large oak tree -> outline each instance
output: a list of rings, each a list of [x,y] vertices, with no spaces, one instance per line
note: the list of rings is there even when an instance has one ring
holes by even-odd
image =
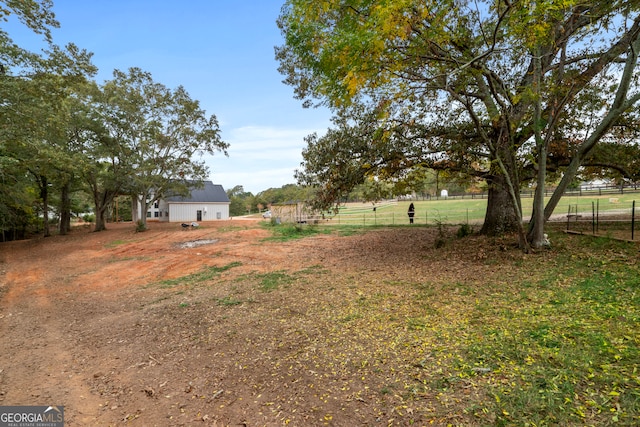
[[[118,70],[114,71],[114,78],[103,85],[99,106],[99,114],[103,121],[111,157],[109,163],[103,165],[111,173],[109,197],[105,198],[99,193],[95,200],[102,206],[111,202],[117,194],[130,194],[134,202],[133,214],[137,213],[139,204],[143,215],[138,220],[142,229],[146,227],[146,213],[150,205],[159,199],[171,195],[188,194],[194,182],[200,182],[208,176],[208,169],[200,155],[222,151],[225,155],[228,144],[221,140],[219,127],[215,115],[208,116],[197,100],[193,100],[182,86],[172,90],[153,80],[151,74],[138,68],[130,68],[126,73]],[[103,229],[105,224],[97,224],[96,229]]]
[[[365,0],[355,1],[329,0],[314,2],[290,0],[285,3],[278,22],[286,41],[276,52],[281,71],[304,104],[323,103],[348,117],[356,104],[366,106],[368,122],[342,122],[341,141],[334,141],[343,153],[360,150],[373,161],[344,163],[334,169],[334,178],[343,182],[345,172],[359,176],[387,171],[398,173],[434,163],[464,169],[483,177],[489,185],[489,200],[483,231],[490,234],[519,229],[523,248],[528,246],[523,229],[519,190],[530,169],[538,172],[537,189],[543,191],[549,144],[579,140],[557,192],[544,210],[541,197],[536,198],[532,230],[529,234],[535,247],[542,243],[542,227],[566,184],[571,181],[595,145],[609,134],[613,126],[639,102],[635,84],[640,31],[639,3],[635,1],[599,1],[565,0],[529,1],[404,0],[392,2]],[[313,146],[308,147],[305,168],[310,166],[310,155],[321,155]],[[371,114],[376,114],[378,133],[370,132]],[[360,129],[346,142],[343,137],[349,129]],[[357,141],[364,134],[370,139]],[[591,96],[599,90],[600,98]]]

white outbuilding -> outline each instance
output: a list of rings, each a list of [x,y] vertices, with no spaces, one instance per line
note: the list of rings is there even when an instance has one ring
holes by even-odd
[[[214,184],[210,181],[204,181],[204,187],[192,189],[191,193],[188,197],[175,196],[160,200],[152,205],[147,213],[147,221],[174,222],[198,222],[229,219],[229,209],[230,201],[226,193],[221,185]]]

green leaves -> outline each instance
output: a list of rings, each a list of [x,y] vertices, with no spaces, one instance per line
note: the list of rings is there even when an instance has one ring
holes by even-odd
[[[505,224],[490,224],[484,231],[492,234],[519,221],[518,194],[520,187],[535,182],[541,190],[546,180],[547,156],[553,161],[569,151],[573,157],[550,165],[549,169],[565,177],[556,193],[559,197],[595,145],[612,136],[614,123],[640,102],[640,97],[629,91],[628,80],[637,73],[636,49],[640,25],[637,6],[622,2],[558,0],[503,2],[429,1],[402,0],[393,2],[378,0],[304,2],[288,0],[278,21],[286,43],[276,51],[282,74],[307,106],[314,100],[336,109],[335,128],[323,137],[310,136],[302,171],[298,172],[299,181],[317,186],[319,205],[337,201],[340,195],[372,176],[392,180],[419,167],[434,167],[483,177],[496,198],[512,200],[514,214],[506,216],[490,203],[487,218],[505,217]],[[542,198],[536,200],[536,235],[558,201],[555,196],[544,210]],[[621,166],[600,163],[600,169]],[[578,141],[582,142],[577,151],[569,149]]]
[[[5,20],[12,15],[17,17],[22,23],[35,32],[39,34],[43,34],[48,41],[51,41],[51,37],[50,28],[59,28],[59,23],[56,21],[54,13],[52,12],[53,2],[50,0],[4,0],[4,5],[0,5],[0,19]],[[0,33],[6,34],[1,29]]]
[[[228,144],[222,141],[216,116],[207,116],[205,111],[201,109],[198,101],[192,99],[182,86],[172,90],[153,80],[151,74],[138,68],[131,68],[126,72],[115,70],[114,79],[105,83],[98,98],[100,113],[105,119],[105,126],[116,149],[112,154],[119,167],[118,177],[126,179],[122,191],[135,196],[143,196],[142,212],[146,212],[148,206],[164,195],[184,193],[186,180],[201,181],[207,177],[208,171],[203,161],[198,160],[197,156],[222,151],[225,155]],[[144,214],[141,221],[146,221]]]

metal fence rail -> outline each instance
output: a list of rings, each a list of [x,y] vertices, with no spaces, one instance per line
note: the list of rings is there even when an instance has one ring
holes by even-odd
[[[623,186],[587,186],[574,189],[568,189],[563,193],[563,197],[569,197],[574,196],[579,197],[590,196],[597,197],[611,195],[613,196],[622,194],[637,193],[640,191],[640,184],[632,184]],[[436,195],[421,193],[416,193],[414,197],[401,200],[448,200],[471,199],[485,199],[489,197],[487,192],[464,193],[450,192],[446,197]],[[520,198],[533,198],[535,193],[535,189],[522,189],[520,192]],[[549,188],[545,190],[545,197],[550,197],[554,192],[554,188]],[[356,202],[359,200],[350,200],[346,202]]]
[[[410,219],[406,213],[401,214],[396,212],[384,213],[377,212],[370,209],[366,212],[343,214],[339,214],[331,218],[328,222],[333,224],[366,226],[377,225],[405,225],[410,224]],[[413,224],[429,225],[446,224],[465,224],[469,223],[469,213],[466,211],[448,211],[445,216],[440,214],[437,210],[416,210],[413,219]]]
[[[636,201],[634,200],[629,203],[621,204],[619,209],[603,211],[600,207],[599,199],[589,205],[581,204],[577,204],[569,205],[566,220],[566,229],[568,232],[581,233],[587,233],[612,237],[629,240],[635,240],[638,235],[636,222],[639,213],[636,209]]]
[[[584,233],[614,237],[628,240],[634,240],[640,236],[636,219],[640,219],[640,207],[636,207],[636,201],[620,203],[615,209],[611,208],[612,199],[604,206],[600,207],[600,199],[584,205],[578,203],[569,205],[566,214],[553,215],[552,222],[566,221],[567,232]],[[325,218],[316,223],[361,226],[390,225],[407,225],[411,223],[407,213],[389,212],[380,213],[370,209],[358,212],[342,213],[332,217]],[[416,210],[413,220],[413,224],[420,225],[438,225],[442,224],[455,225],[478,223],[478,221],[470,220],[469,210],[449,211],[442,215],[436,210]]]

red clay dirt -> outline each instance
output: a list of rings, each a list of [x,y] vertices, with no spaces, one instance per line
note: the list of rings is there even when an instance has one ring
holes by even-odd
[[[380,284],[373,292],[387,292],[392,307],[409,296],[396,285],[399,280],[417,281],[438,269],[445,280],[463,275],[462,267],[446,260],[425,263],[425,253],[433,253],[434,230],[426,228],[381,230],[347,237],[324,234],[288,242],[263,241],[271,233],[254,221],[236,220],[204,223],[197,229],[182,230],[179,224],[149,223],[150,231],[135,233],[132,224],[108,224],[108,230],[97,233],[78,226],[70,235],[0,243],[0,405],[64,405],[66,426],[173,426],[184,425],[227,426],[402,425],[407,420],[393,414],[399,397],[379,391],[391,380],[383,372],[400,372],[402,366],[383,366],[384,362],[376,369],[358,365],[357,341],[353,355],[323,335],[337,323],[329,320],[332,308],[367,291],[368,282]],[[268,274],[283,279],[275,290],[268,290]],[[486,256],[476,250],[467,256],[471,263]],[[473,273],[482,278],[484,266],[480,261]],[[207,242],[190,248],[184,243]],[[205,276],[204,268],[218,267]]]

